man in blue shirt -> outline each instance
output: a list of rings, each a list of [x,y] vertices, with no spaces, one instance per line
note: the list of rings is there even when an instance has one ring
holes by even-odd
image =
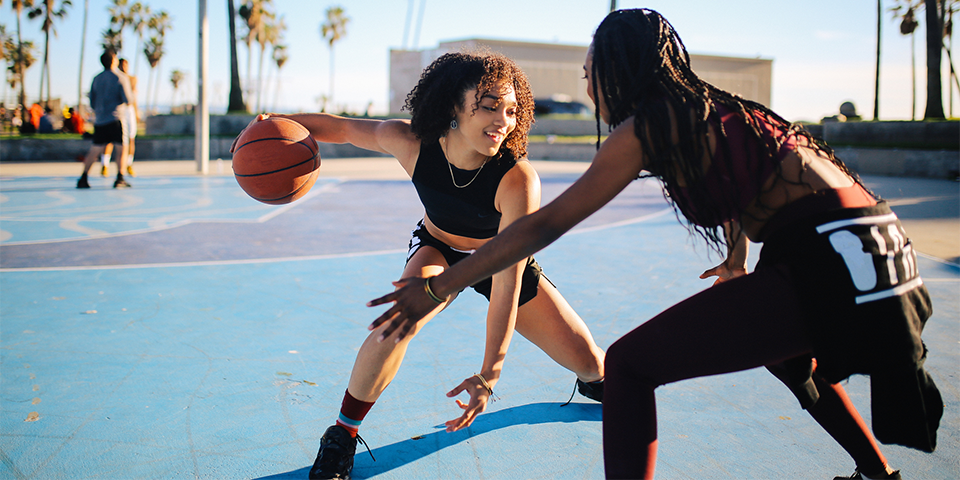
[[[125,181],[122,173],[126,163],[127,149],[122,120],[132,96],[128,77],[118,70],[119,62],[115,52],[107,49],[101,57],[101,62],[105,69],[93,79],[89,96],[91,106],[95,114],[93,143],[84,161],[84,169],[82,175],[78,181],[77,188],[90,188],[88,181],[88,172],[91,166],[104,152],[107,144],[114,144],[119,147],[114,149],[120,153],[117,162],[119,168],[114,188],[130,188],[129,184]]]

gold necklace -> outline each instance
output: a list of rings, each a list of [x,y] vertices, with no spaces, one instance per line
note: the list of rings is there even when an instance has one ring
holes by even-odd
[[[477,171],[475,175],[469,182],[464,185],[457,185],[452,168],[451,162],[447,161],[449,171],[450,171],[452,183],[456,188],[460,189],[468,187],[471,184],[477,179],[480,173],[487,162],[488,158],[481,166]]]
[[[459,189],[462,189],[467,187],[475,181],[478,177],[483,168],[488,161],[489,157],[486,158],[481,166],[477,171],[475,175],[469,182],[464,185],[457,185],[452,168],[452,164],[446,158],[446,153],[444,147],[442,150],[450,172],[452,182],[455,187]],[[440,146],[445,147],[444,142]]]

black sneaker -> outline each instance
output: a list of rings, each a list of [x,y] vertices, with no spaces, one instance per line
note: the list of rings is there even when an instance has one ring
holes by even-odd
[[[602,379],[594,382],[583,382],[577,377],[574,390],[571,394],[570,399],[561,406],[566,406],[571,402],[574,395],[578,390],[581,395],[601,403],[603,398],[604,384]]]
[[[80,177],[77,183],[77,188],[80,189],[89,189],[90,187],[89,183],[88,182],[88,177],[85,175]]]
[[[358,441],[367,446],[361,437],[352,437],[347,430],[338,425],[333,425],[327,429],[321,438],[319,450],[314,464],[309,473],[309,480],[349,480],[354,464],[354,457]]]
[[[119,188],[129,188],[132,186],[126,182],[123,178],[118,178],[114,183],[113,187],[116,189]]]
[[[902,480],[899,469],[890,474],[882,473],[883,476],[873,477],[869,477],[862,474],[858,469],[850,476],[838,476],[833,479],[836,480],[856,480],[873,479],[884,480],[882,479],[891,480]]]
[[[578,379],[577,380],[576,385],[580,394],[586,397],[601,403],[603,399],[604,385],[603,380],[592,382],[584,382]]]

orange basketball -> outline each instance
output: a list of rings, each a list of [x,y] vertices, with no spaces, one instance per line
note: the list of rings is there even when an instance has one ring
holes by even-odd
[[[319,147],[307,129],[297,122],[284,118],[269,117],[265,120],[254,123],[242,132],[233,155],[233,169],[237,180],[242,189],[253,198],[261,202],[274,205],[289,203],[304,196],[317,180],[320,164]]]

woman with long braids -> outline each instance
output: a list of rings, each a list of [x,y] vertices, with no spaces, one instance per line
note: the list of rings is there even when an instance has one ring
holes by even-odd
[[[352,119],[326,114],[269,115],[289,118],[304,125],[318,142],[349,143],[365,149],[392,154],[411,177],[426,212],[412,233],[403,276],[432,276],[463,259],[517,219],[538,209],[540,201],[540,179],[525,157],[528,131],[533,122],[534,99],[526,76],[513,61],[499,54],[483,52],[474,54],[452,53],[441,56],[425,69],[417,86],[407,97],[406,107],[411,113],[411,120],[376,120]],[[481,368],[446,394],[452,398],[465,391],[469,396],[468,404],[455,400],[463,415],[445,423],[449,432],[468,427],[486,407],[500,376],[514,329],[576,375],[576,387],[582,395],[601,402],[603,393],[603,351],[596,345],[587,326],[546,277],[533,257],[519,260],[469,285],[490,300],[486,324],[486,346]],[[311,479],[349,479],[361,422],[396,374],[412,338],[423,325],[452,301],[456,294],[448,294],[443,301],[434,303],[424,320],[401,341],[380,342],[381,329],[370,334],[359,350],[336,423],[321,437],[319,453],[309,475]],[[265,113],[253,121],[269,117]]]
[[[803,406],[856,461],[857,470],[851,478],[899,479],[838,382],[853,374],[871,375],[874,434],[881,440],[932,452],[943,405],[938,390],[921,366],[927,352],[919,337],[931,310],[930,299],[917,270],[915,253],[896,216],[823,144],[763,106],[721,90],[699,79],[690,68],[688,54],[673,27],[657,12],[643,9],[612,12],[598,27],[584,65],[589,95],[596,105],[598,118],[613,127],[586,173],[552,203],[517,221],[469,258],[434,277],[401,279],[401,288],[369,304],[395,303],[370,325],[387,337],[401,339],[438,303],[423,293],[425,289],[441,300],[466,285],[538,251],[602,207],[638,176],[652,175],[662,180],[667,197],[695,231],[728,257],[722,264],[706,271],[700,278],[718,277],[714,285],[648,320],[607,349],[603,425],[605,471],[608,478],[653,478],[658,444],[654,389],[670,382],[766,366],[791,389]],[[746,274],[747,239],[764,244],[756,269]]]

